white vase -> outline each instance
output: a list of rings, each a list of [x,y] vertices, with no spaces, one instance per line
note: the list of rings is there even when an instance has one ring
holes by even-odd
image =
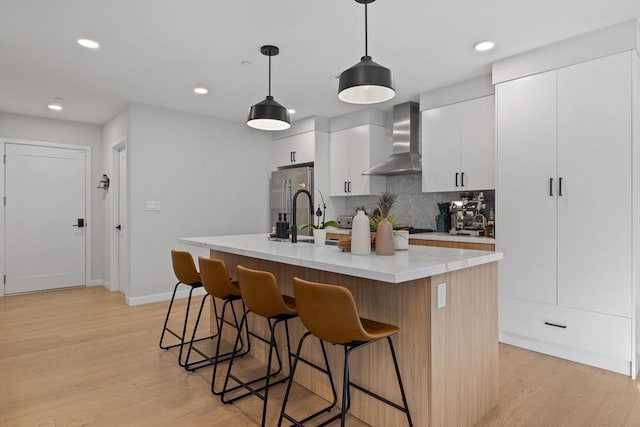
[[[409,248],[409,231],[407,230],[396,230],[392,233],[394,233],[394,237],[395,247],[396,250],[408,250]]]
[[[326,241],[326,229],[313,229],[313,236],[315,245],[319,245],[324,246]]]
[[[371,247],[370,226],[369,219],[362,210],[359,210],[352,220],[351,243],[351,253],[354,255],[369,255],[371,252]]]

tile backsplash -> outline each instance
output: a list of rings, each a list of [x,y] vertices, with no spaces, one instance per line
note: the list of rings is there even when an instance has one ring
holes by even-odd
[[[436,217],[439,213],[438,203],[448,202],[461,199],[458,192],[421,193],[421,174],[413,174],[409,175],[387,176],[387,191],[398,195],[392,211],[398,218],[400,224],[421,228],[429,228],[436,229]],[[350,215],[355,214],[357,207],[364,206],[368,214],[372,213],[379,196],[351,196],[346,198],[345,203],[346,214]],[[486,200],[486,216],[494,205],[495,190],[488,190],[483,192]]]

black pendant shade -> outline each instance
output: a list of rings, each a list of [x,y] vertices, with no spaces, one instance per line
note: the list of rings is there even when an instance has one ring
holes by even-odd
[[[247,122],[250,127],[263,130],[282,130],[290,128],[290,116],[287,108],[286,108],[273,99],[273,97],[269,95],[263,100],[251,106]]]
[[[376,0],[354,0],[358,3],[365,3],[365,56],[362,57],[360,62],[349,68],[341,73],[339,81],[339,91],[338,95],[339,99],[345,102],[357,104],[369,104],[387,101],[395,96],[394,82],[391,70],[373,61],[368,54],[368,31],[367,4]]]
[[[276,102],[271,94],[271,56],[275,56],[280,52],[276,46],[266,45],[261,47],[261,52],[265,55],[269,56],[269,93],[265,99],[251,106],[247,121],[247,125],[256,129],[273,131],[284,130],[290,128],[290,118],[288,109]]]

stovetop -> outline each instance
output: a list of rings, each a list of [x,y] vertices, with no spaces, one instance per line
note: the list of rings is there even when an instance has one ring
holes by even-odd
[[[400,229],[408,230],[409,234],[413,234],[426,233],[434,232],[434,230],[433,229],[425,228],[405,227],[397,228]]]

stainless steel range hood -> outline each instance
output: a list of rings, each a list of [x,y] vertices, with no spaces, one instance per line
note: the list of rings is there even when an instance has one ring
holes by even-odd
[[[421,173],[421,159],[419,141],[419,104],[415,102],[406,102],[406,103],[395,105],[393,109],[393,132],[392,141],[393,143],[392,154],[380,163],[363,172],[363,175],[400,175]]]

